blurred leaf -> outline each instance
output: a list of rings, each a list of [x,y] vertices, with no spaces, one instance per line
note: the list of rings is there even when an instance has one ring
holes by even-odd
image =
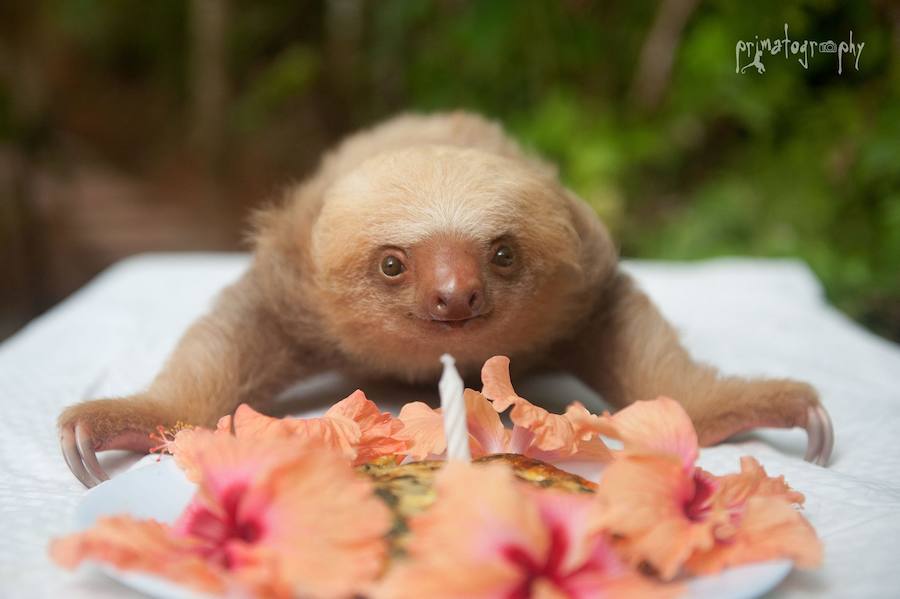
[[[282,110],[289,108],[292,102],[307,91],[319,68],[319,57],[309,48],[298,44],[285,49],[258,73],[247,86],[247,91],[236,101],[236,125],[239,130],[245,132],[256,130],[264,126],[269,120],[277,118]]]

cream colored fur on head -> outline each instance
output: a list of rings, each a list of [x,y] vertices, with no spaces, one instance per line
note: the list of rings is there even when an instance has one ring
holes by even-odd
[[[484,245],[504,235],[514,234],[539,240],[532,249],[538,258],[578,264],[578,240],[566,207],[567,201],[556,182],[530,170],[513,160],[480,150],[434,145],[412,147],[376,156],[336,182],[325,194],[324,206],[314,228],[313,253],[318,264],[343,265],[346,255],[357,254],[361,248],[351,242],[380,246],[411,247],[435,235],[455,235]]]

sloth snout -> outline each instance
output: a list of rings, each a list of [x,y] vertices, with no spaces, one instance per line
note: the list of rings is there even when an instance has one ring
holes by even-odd
[[[478,249],[470,241],[441,237],[428,242],[415,249],[417,297],[421,312],[434,321],[449,323],[464,321],[483,314],[486,309],[486,291]]]
[[[463,320],[480,315],[484,305],[484,292],[480,281],[472,281],[467,284],[448,286],[441,289],[437,289],[431,294],[428,304],[428,312],[434,320],[446,321]]]

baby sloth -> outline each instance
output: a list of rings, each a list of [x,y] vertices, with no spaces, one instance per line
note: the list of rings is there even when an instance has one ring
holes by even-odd
[[[148,390],[127,397],[89,401],[67,408],[59,418],[63,453],[74,474],[89,487],[106,478],[94,452],[118,448],[146,452],[152,444],[147,433],[179,421],[208,427],[243,402],[258,406],[298,380],[329,369],[356,376],[415,383],[437,381],[442,353],[452,353],[464,377],[476,377],[485,359],[498,354],[510,356],[515,371],[562,370],[572,373],[616,408],[664,394],[680,401],[693,420],[703,446],[755,427],[805,427],[809,436],[806,459],[824,465],[832,450],[831,423],[810,384],[785,379],[755,380],[720,376],[711,366],[694,363],[651,301],[617,265],[617,251],[602,223],[587,205],[560,184],[553,167],[527,155],[496,125],[471,114],[455,113],[430,116],[402,116],[348,138],[326,157],[316,173],[254,219],[254,262],[240,280],[223,291],[211,311],[188,330]]]

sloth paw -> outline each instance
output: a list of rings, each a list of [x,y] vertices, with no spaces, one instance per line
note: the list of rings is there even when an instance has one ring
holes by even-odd
[[[694,418],[701,446],[713,445],[742,432],[764,427],[783,428],[803,428],[807,434],[807,449],[803,459],[824,467],[830,458],[834,444],[834,429],[830,416],[819,400],[816,391],[808,384],[790,380],[764,380],[750,381],[733,379],[728,382],[725,393],[695,410]]]
[[[110,478],[97,460],[97,452],[116,449],[145,453],[155,444],[149,435],[157,425],[164,422],[158,418],[158,413],[148,401],[138,397],[118,399],[105,399],[86,402],[67,408],[59,418],[60,444],[63,456],[70,470],[85,486],[92,487]]]

